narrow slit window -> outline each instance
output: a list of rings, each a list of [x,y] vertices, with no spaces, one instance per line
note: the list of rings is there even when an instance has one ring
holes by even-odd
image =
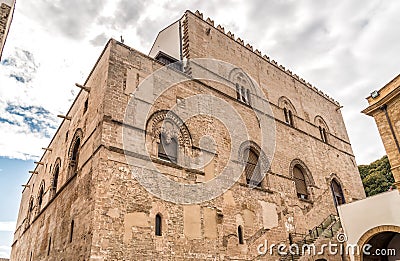
[[[293,115],[291,110],[288,111],[289,120],[289,124],[290,126],[294,126]]]
[[[70,228],[69,243],[72,243],[74,230],[74,220],[72,220],[71,223]]]
[[[160,214],[157,214],[155,218],[155,235],[158,236],[162,236],[162,219]]]
[[[243,231],[243,230],[242,226],[238,226],[238,236],[239,244],[244,244]]]
[[[48,247],[47,256],[51,255],[50,254],[51,248],[51,236],[49,240]]]
[[[283,109],[284,113],[285,121],[287,123],[289,123],[289,121],[288,112],[286,108]]]
[[[241,98],[240,87],[238,83],[236,83],[236,88],[237,100],[241,100]]]

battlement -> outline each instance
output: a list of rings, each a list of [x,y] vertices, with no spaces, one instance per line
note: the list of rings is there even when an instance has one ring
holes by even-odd
[[[329,101],[335,104],[335,105],[340,106],[339,102],[335,100],[317,88],[316,87],[288,69],[284,66],[279,64],[277,61],[273,60],[267,55],[263,55],[261,51],[257,49],[254,50],[251,44],[247,43],[239,37],[235,38],[235,35],[231,31],[225,32],[225,28],[219,24],[216,27],[213,20],[209,17],[205,19],[202,13],[197,10],[193,13],[188,10],[187,12],[191,13],[222,33],[243,46],[244,47],[260,57],[286,74],[309,88]]]

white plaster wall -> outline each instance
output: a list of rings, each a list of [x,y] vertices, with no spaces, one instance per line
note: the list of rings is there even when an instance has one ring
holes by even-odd
[[[348,237],[347,243],[356,244],[361,237],[369,230],[376,227],[384,225],[389,225],[400,226],[400,215],[398,206],[400,206],[400,195],[398,190],[394,190],[394,191],[382,193],[362,200],[340,206],[338,209],[342,224],[345,232]]]
[[[149,56],[154,58],[158,53],[160,51],[161,51],[177,59],[178,60],[180,60],[180,38],[179,31],[180,29],[179,24],[179,20],[162,30],[158,35],[150,51]]]

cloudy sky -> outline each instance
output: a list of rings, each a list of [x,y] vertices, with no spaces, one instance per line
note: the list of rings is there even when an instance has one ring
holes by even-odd
[[[231,0],[222,1],[149,0],[107,0],[18,0],[14,19],[0,65],[0,170],[0,199],[5,195],[5,188],[18,181],[26,180],[26,173],[20,173],[11,167],[18,165],[26,169],[33,168],[33,160],[41,156],[41,148],[47,145],[60,122],[56,115],[66,113],[78,90],[74,85],[75,82],[82,83],[90,71],[106,42],[110,38],[120,39],[122,34],[126,44],[143,52],[148,52],[159,30],[178,19],[186,9],[197,9],[252,45],[339,101],[344,106],[342,110],[355,155],[359,164],[369,163],[385,154],[374,120],[359,112],[368,105],[365,99],[373,89],[378,89],[400,73],[400,61],[397,56],[400,52],[399,15],[400,1],[358,0],[307,1],[299,0],[271,0],[237,1]],[[14,191],[13,204],[7,206],[0,200],[0,238],[11,238],[10,225],[16,218],[21,188],[18,184]],[[0,257],[8,255],[9,246],[0,240]],[[11,182],[10,177],[18,177]]]

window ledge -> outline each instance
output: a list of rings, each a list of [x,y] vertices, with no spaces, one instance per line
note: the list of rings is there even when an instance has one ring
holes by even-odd
[[[243,183],[239,182],[239,185],[247,188],[255,189],[260,191],[265,192],[272,194],[274,193],[273,191],[268,188],[260,187],[256,186],[252,188],[246,183]]]
[[[156,163],[167,166],[178,169],[184,170],[188,172],[194,173],[200,175],[205,175],[204,171],[196,170],[198,169],[187,168],[172,162],[165,160],[154,157],[151,157],[151,160]]]
[[[299,200],[306,203],[313,204],[313,201],[309,199],[306,199],[298,198]]]

